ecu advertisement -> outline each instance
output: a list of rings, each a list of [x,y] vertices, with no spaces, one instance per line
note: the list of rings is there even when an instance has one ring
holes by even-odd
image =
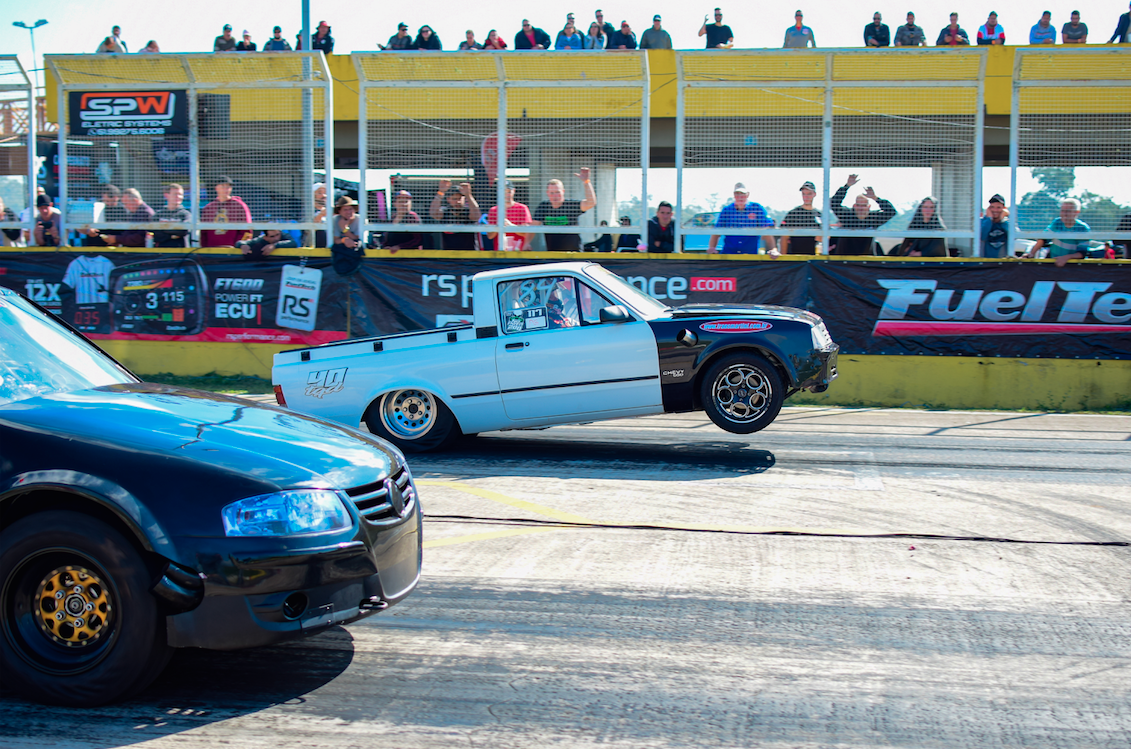
[[[843,354],[1086,359],[1131,359],[1131,263],[1105,262],[1071,263],[1061,269],[1044,262],[957,262],[817,260],[798,262],[629,257],[589,256],[663,303],[772,304],[803,308],[821,315]],[[477,272],[538,262],[519,255],[514,260],[412,257],[368,257],[354,276],[337,275],[327,258],[248,260],[233,256],[123,252],[0,252],[0,284],[24,293],[92,338],[217,341],[315,345],[349,337],[390,334],[472,322],[472,278]]]

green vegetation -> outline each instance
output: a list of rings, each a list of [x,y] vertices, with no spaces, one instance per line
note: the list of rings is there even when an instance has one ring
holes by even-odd
[[[137,373],[139,377],[148,382],[170,385],[228,394],[243,395],[268,394],[273,392],[272,383],[268,380],[256,376],[238,375],[227,376],[214,373],[196,377],[176,375],[170,373],[148,374]]]

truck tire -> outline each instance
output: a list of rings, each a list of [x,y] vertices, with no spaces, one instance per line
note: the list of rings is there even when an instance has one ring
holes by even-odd
[[[777,417],[784,400],[784,387],[780,374],[770,362],[760,355],[744,352],[724,356],[711,364],[700,383],[700,398],[705,412],[716,425],[730,433],[749,434],[765,428]]]
[[[369,431],[392,443],[404,452],[425,452],[439,449],[447,445],[459,433],[453,414],[441,400],[433,394],[421,389],[412,388],[392,391],[382,395],[367,411],[364,419]]]
[[[165,666],[173,650],[167,646],[164,616],[149,589],[153,579],[139,553],[127,539],[105,523],[79,512],[49,511],[23,518],[0,533],[0,660],[6,683],[30,699],[56,705],[90,707],[123,699],[145,688]]]

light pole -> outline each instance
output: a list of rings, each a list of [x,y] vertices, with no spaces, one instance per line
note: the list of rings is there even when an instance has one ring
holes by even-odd
[[[31,40],[31,44],[33,56],[32,67],[35,77],[36,95],[38,95],[39,82],[38,81],[38,66],[34,42],[34,30],[47,24],[49,22],[43,18],[30,25],[21,21],[13,22],[13,26],[29,30]],[[30,114],[34,117],[34,112]]]

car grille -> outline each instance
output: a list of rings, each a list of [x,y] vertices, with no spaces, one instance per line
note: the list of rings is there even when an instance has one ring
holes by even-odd
[[[403,502],[403,512],[398,513],[394,502],[394,498],[390,497],[384,481],[365,485],[346,490],[348,494],[356,506],[360,514],[366,521],[376,524],[385,524],[398,521],[412,513],[416,500],[415,493],[408,468],[403,466],[391,478],[397,489]]]

